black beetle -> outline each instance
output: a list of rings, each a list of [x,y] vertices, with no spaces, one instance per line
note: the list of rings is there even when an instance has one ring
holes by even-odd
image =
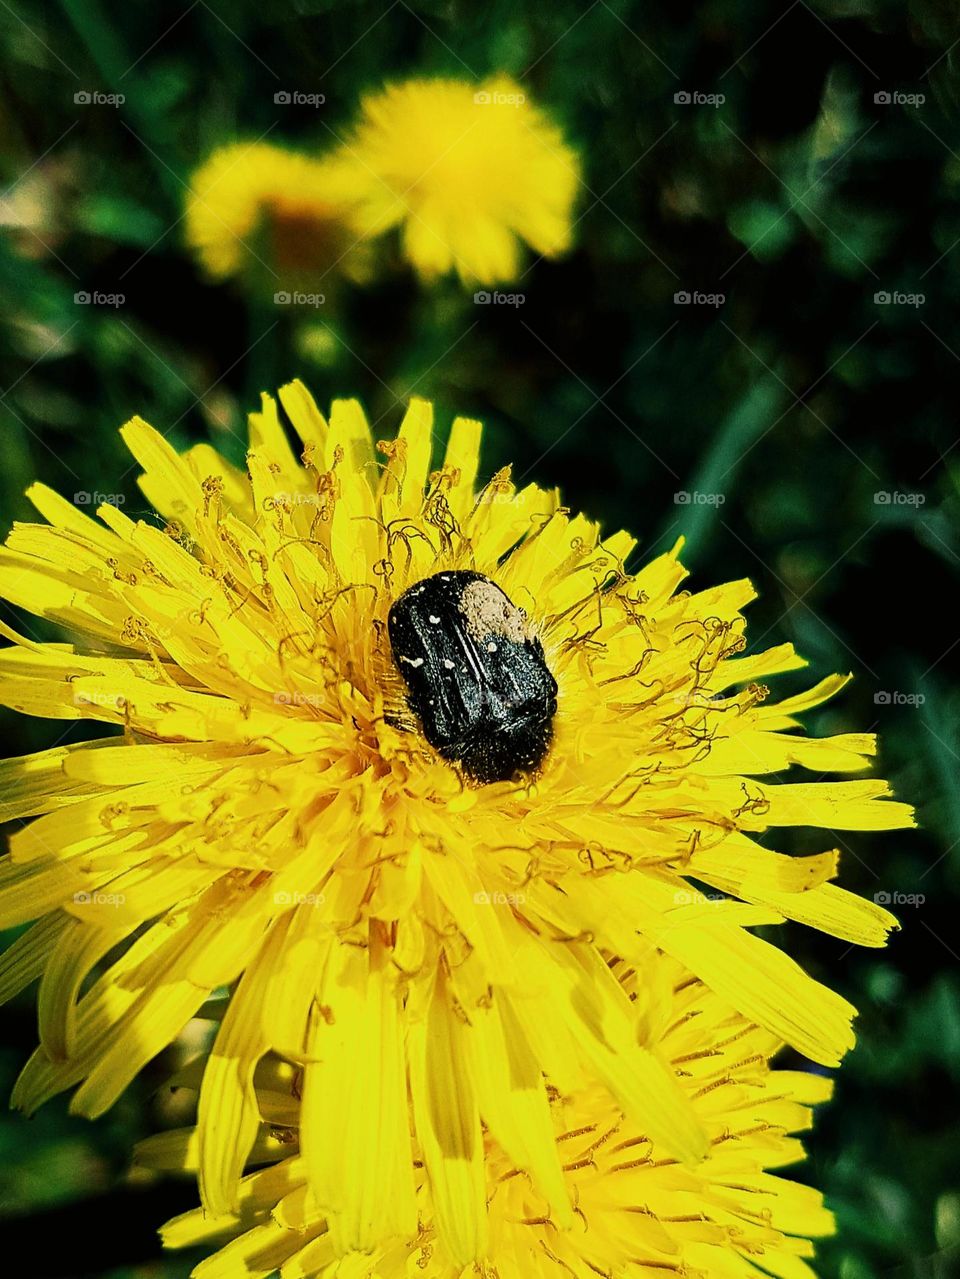
[[[539,768],[551,743],[558,687],[547,666],[541,641],[527,631],[524,615],[491,579],[474,571],[452,570],[427,577],[409,587],[394,603],[388,615],[388,633],[395,662],[407,686],[409,706],[418,718],[425,737],[444,759],[458,762],[470,777],[480,783],[502,781]]]

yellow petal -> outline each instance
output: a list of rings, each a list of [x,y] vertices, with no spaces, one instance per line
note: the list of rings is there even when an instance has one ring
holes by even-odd
[[[388,955],[375,934],[370,951],[343,944],[332,945],[318,998],[321,1012],[314,1017],[303,1086],[302,1145],[312,1185],[340,1251],[368,1250],[390,1234],[407,1235],[415,1230],[416,1214],[407,1108],[406,1068],[397,991]],[[342,1159],[345,1149],[352,1151],[349,1160]]]
[[[255,1067],[269,1047],[262,1026],[262,1008],[268,994],[273,967],[284,947],[290,919],[284,917],[270,931],[240,981],[230,1001],[210,1053],[201,1084],[198,1109],[199,1143],[199,1182],[202,1201],[209,1211],[217,1215],[231,1211],[236,1203],[240,1178],[260,1126],[259,1108],[253,1085]]]
[[[447,982],[440,970],[426,1020],[411,1028],[408,1042],[416,1129],[429,1181],[438,1225],[446,1251],[455,1265],[464,1266],[482,1258],[486,1245],[486,1186],[483,1145],[479,1111],[469,1069],[464,1027],[452,1004]]]

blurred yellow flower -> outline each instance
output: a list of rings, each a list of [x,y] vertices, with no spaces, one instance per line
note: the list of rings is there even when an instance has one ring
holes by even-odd
[[[624,1114],[606,1090],[594,1084],[566,1095],[551,1085],[539,1120],[555,1139],[559,1157],[545,1179],[529,1154],[533,1112],[522,1104],[523,1090],[479,1069],[478,1082],[490,1125],[484,1129],[480,1173],[486,1220],[485,1237],[469,1245],[438,1216],[428,1170],[418,1158],[411,1167],[416,1209],[409,1234],[388,1234],[371,1250],[341,1260],[355,1229],[353,1214],[342,1212],[356,1168],[351,1135],[317,1130],[316,1102],[308,1090],[300,1098],[302,1072],[277,1056],[263,1062],[255,1083],[260,1116],[250,1162],[260,1167],[244,1178],[232,1207],[220,1212],[191,1211],[167,1223],[162,1232],[167,1247],[207,1245],[218,1249],[192,1271],[196,1279],[260,1279],[278,1269],[283,1276],[364,1279],[455,1279],[466,1275],[520,1278],[681,1275],[725,1279],[813,1279],[811,1238],[831,1234],[835,1224],[818,1191],[779,1175],[782,1168],[804,1158],[803,1146],[792,1134],[810,1128],[812,1104],[829,1098],[832,1082],[821,1075],[769,1066],[780,1041],[739,1014],[673,961],[651,950],[642,964],[610,963],[610,980],[630,998],[636,1034],[667,1066],[707,1136],[706,1154],[685,1165]],[[137,1161],[156,1169],[195,1173],[200,1165],[201,1138],[194,1127],[150,1137],[138,1146]],[[376,1193],[361,1202],[359,1218],[372,1224],[384,1215]],[[195,1087],[203,1058],[176,1081]],[[515,1086],[529,1066],[519,1057],[513,1062]],[[470,1017],[481,1021],[491,1014],[481,1010]]]
[[[456,270],[464,283],[506,283],[520,276],[522,240],[542,256],[553,257],[570,247],[572,210],[579,181],[579,160],[557,127],[512,80],[498,76],[480,86],[452,79],[420,79],[390,86],[361,100],[361,119],[342,145],[328,156],[299,153],[262,142],[230,144],[218,150],[194,173],[186,205],[186,237],[211,276],[224,277],[259,265],[284,284],[339,271],[357,280],[369,276],[373,239],[401,226],[403,253],[425,280]]]
[[[520,240],[545,257],[557,256],[571,246],[571,212],[579,183],[579,161],[557,125],[528,99],[518,84],[502,76],[478,85],[454,79],[417,79],[392,85],[362,99],[360,121],[336,155],[344,170],[344,185],[356,199],[355,226],[373,236],[395,226],[402,227],[404,253],[422,276],[429,279],[455,269],[464,282],[499,283],[517,279],[520,271]]]
[[[363,278],[369,269],[369,250],[349,222],[350,205],[336,187],[341,168],[316,158],[262,142],[240,142],[216,150],[192,176],[185,214],[186,239],[211,277],[222,278],[245,270],[260,271],[280,284],[292,284],[324,276],[334,270],[355,278]]]

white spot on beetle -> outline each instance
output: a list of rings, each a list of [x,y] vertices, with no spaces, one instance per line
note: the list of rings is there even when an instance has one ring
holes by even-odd
[[[450,670],[454,669],[455,664],[450,658],[444,659],[443,665],[446,669]]]
[[[493,653],[497,652],[497,644],[492,641],[487,644],[486,648],[489,653]]]
[[[429,620],[431,624],[440,624],[440,617],[435,615],[430,615]]]
[[[418,668],[424,665],[424,657],[414,658],[416,659],[401,655],[399,660],[408,664],[416,668]]]

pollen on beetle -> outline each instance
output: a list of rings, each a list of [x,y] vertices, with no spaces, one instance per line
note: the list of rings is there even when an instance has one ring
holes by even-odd
[[[485,579],[471,583],[463,590],[461,605],[469,632],[475,639],[484,639],[491,634],[502,636],[516,643],[523,643],[527,637],[523,615],[494,583]]]

